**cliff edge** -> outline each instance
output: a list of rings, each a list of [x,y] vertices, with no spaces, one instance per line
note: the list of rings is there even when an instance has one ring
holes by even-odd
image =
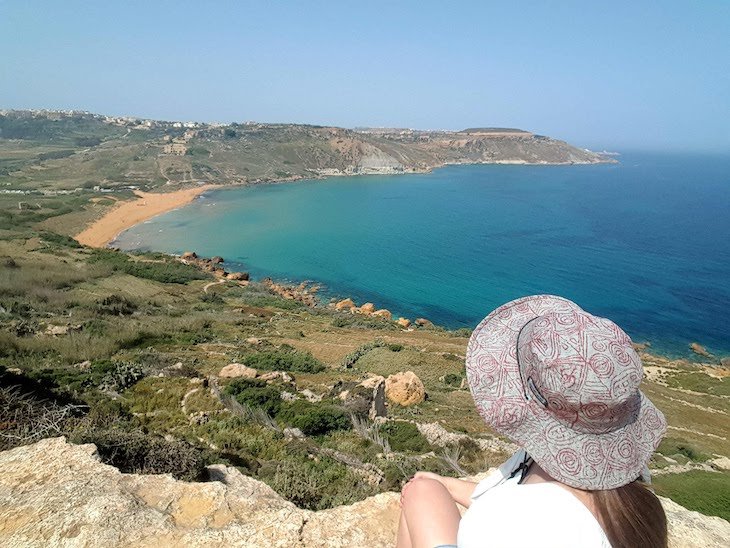
[[[219,465],[209,466],[211,483],[190,483],[176,480],[167,475],[153,476],[121,473],[116,468],[99,463],[94,445],[71,445],[63,438],[53,438],[0,453],[0,544],[9,547],[59,546],[64,547],[91,546],[156,546],[277,546],[381,547],[393,546],[398,522],[398,493],[384,493],[352,505],[316,512],[303,510],[283,499],[264,483],[243,475],[235,469]],[[670,524],[670,547],[693,547],[722,546],[730,536],[730,523],[718,517],[709,517],[686,509],[667,499],[662,499]]]

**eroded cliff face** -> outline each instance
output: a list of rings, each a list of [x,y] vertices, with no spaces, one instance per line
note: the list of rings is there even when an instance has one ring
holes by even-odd
[[[242,475],[237,470],[220,465],[208,467],[213,481],[205,483],[189,483],[176,480],[167,475],[153,476],[120,473],[116,468],[99,463],[94,445],[71,445],[62,438],[55,438],[0,453],[0,545],[11,547],[60,546],[138,546],[159,548],[168,546],[335,547],[385,547],[394,545],[398,519],[398,493],[385,493],[351,505],[318,512],[302,510],[284,500],[264,483]],[[730,535],[730,523],[717,517],[709,517],[688,510],[666,499],[662,499],[670,521],[671,545],[677,547],[723,546]]]

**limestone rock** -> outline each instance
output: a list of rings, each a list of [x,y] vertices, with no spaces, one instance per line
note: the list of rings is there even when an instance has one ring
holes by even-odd
[[[409,319],[401,317],[395,322],[400,326],[406,328],[410,327],[411,323]]]
[[[290,384],[294,383],[294,377],[290,373],[283,371],[273,371],[262,374],[259,379],[269,383],[279,381]]]
[[[48,325],[45,330],[44,334],[51,336],[58,336],[67,335],[69,331],[69,326]]]
[[[380,494],[360,502],[327,510],[311,513],[302,532],[302,546],[338,548],[364,547],[391,548],[395,545],[400,511],[398,493],[389,492]]]
[[[698,355],[708,358],[714,358],[714,356],[706,350],[706,348],[696,342],[692,342],[689,346],[692,352]]]
[[[139,546],[152,547],[192,546],[297,546],[306,514],[278,495],[266,485],[222,465],[210,466],[209,471],[215,481],[207,483],[189,483],[176,480],[168,475],[144,475],[122,474],[116,468],[98,463],[93,445],[69,445],[60,437],[0,453],[0,508],[4,508],[0,529],[0,546],[84,546],[103,547]]]
[[[354,504],[317,512],[302,510],[282,498],[265,484],[224,465],[209,466],[210,483],[179,482],[168,475],[121,474],[117,469],[99,462],[94,445],[70,445],[62,438],[53,438],[0,453],[0,545],[18,547],[134,547],[162,548],[183,546],[221,548],[233,546],[250,547],[389,547],[394,545],[399,516],[398,493],[383,493]],[[725,546],[730,536],[730,523],[718,517],[709,517],[686,509],[667,499],[660,498],[669,519],[670,548]]]
[[[187,251],[182,254],[181,258],[185,260],[197,259],[198,257],[196,253],[191,251]]]
[[[385,377],[378,375],[374,375],[370,377],[359,383],[359,385],[368,388],[374,389],[376,386],[385,381]]]
[[[211,263],[216,264],[220,264],[224,262],[224,260],[222,257],[218,256],[215,256],[210,259],[210,260]]]
[[[730,535],[730,522],[718,517],[706,516],[697,512],[688,510],[667,498],[659,497],[667,516],[669,537],[669,546],[673,548],[701,548],[713,546],[726,546]]]
[[[355,307],[356,306],[352,299],[348,298],[347,299],[341,300],[335,304],[335,310],[349,310]]]
[[[222,378],[246,378],[251,379],[256,378],[258,373],[256,369],[248,367],[242,364],[236,363],[231,363],[221,369],[218,376]]]
[[[421,380],[411,371],[397,373],[388,377],[385,382],[385,394],[388,400],[403,406],[409,406],[417,404],[424,401],[426,395],[425,388]]]
[[[359,312],[363,314],[368,315],[372,314],[375,310],[375,307],[373,303],[365,303],[359,308]]]
[[[324,397],[321,395],[315,394],[314,392],[309,389],[305,389],[300,392],[300,393],[306,400],[312,403],[316,403],[321,401]]]
[[[230,272],[226,277],[227,279],[237,281],[248,281],[250,276],[248,272]]]
[[[389,310],[385,309],[380,309],[375,311],[371,314],[374,316],[379,317],[389,320],[393,319],[392,318],[392,314]]]
[[[430,321],[424,318],[417,318],[415,321],[416,325],[420,327],[427,327],[433,325]]]

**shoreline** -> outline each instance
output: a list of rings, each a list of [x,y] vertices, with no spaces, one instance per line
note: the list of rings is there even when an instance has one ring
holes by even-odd
[[[561,166],[572,165],[590,165],[618,163],[610,160],[599,162],[539,163],[502,161],[492,162],[448,162],[411,171],[380,172],[372,171],[361,173],[314,173],[310,176],[296,176],[278,179],[249,181],[241,183],[218,184],[210,183],[196,187],[178,190],[167,193],[134,191],[137,199],[119,203],[101,217],[93,221],[73,237],[83,245],[99,248],[107,247],[123,232],[154,217],[189,204],[205,192],[212,190],[221,190],[238,187],[299,182],[303,180],[321,180],[333,177],[351,177],[375,175],[401,175],[429,173],[436,169],[454,166],[477,165]]]
[[[81,244],[91,247],[102,248],[107,246],[111,243],[123,232],[158,215],[174,210],[190,203],[207,191],[217,188],[224,188],[229,185],[220,185],[206,184],[198,187],[183,189],[167,193],[162,193],[135,191],[136,199],[119,203],[101,217],[93,221],[73,237]]]

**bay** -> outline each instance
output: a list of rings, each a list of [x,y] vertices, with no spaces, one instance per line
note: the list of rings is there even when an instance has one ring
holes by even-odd
[[[256,277],[270,276],[282,280],[312,280],[325,284],[324,296],[351,297],[360,304],[369,301],[409,318],[424,317],[447,327],[474,327],[490,310],[509,300],[529,294],[550,293],[565,296],[592,313],[613,319],[637,341],[648,341],[660,352],[687,356],[689,342],[696,341],[721,354],[730,351],[730,156],[624,153],[619,164],[560,166],[476,165],[444,167],[425,174],[343,177],[210,191],[190,205],[137,226],[120,235],[113,245],[128,250],[155,250],[178,254],[191,249],[203,256],[222,255],[231,269],[238,265]]]

